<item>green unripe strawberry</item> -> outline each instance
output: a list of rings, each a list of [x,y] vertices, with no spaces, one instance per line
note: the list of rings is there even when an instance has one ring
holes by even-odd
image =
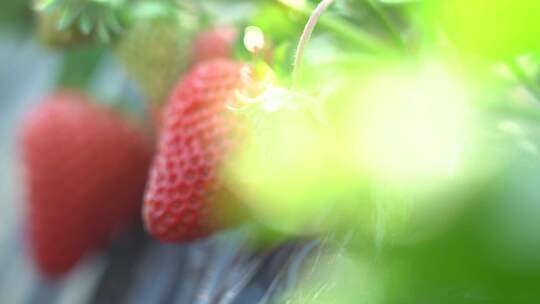
[[[138,19],[130,28],[126,30],[115,48],[117,54],[127,70],[138,84],[144,95],[152,102],[163,103],[172,88],[189,65],[191,56],[191,44],[193,32],[187,24],[176,15],[172,14],[163,16],[159,15],[149,18]]]

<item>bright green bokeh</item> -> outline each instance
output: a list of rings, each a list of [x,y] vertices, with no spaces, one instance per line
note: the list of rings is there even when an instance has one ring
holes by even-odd
[[[277,95],[255,106],[256,110],[246,114],[253,123],[248,132],[247,139],[227,165],[225,179],[237,193],[255,212],[264,223],[287,233],[309,233],[354,227],[370,238],[382,238],[386,241],[408,242],[429,237],[449,223],[460,208],[460,196],[464,186],[474,178],[475,171],[469,168],[470,156],[474,153],[477,127],[467,86],[444,63],[435,61],[397,63],[389,60],[358,74],[350,73],[343,79],[346,87],[323,101],[289,92]],[[436,221],[433,214],[446,214]]]
[[[351,171],[357,179],[368,179],[371,186],[371,196],[366,198],[371,206],[372,213],[357,215],[357,226],[362,228],[366,234],[385,242],[403,242],[416,241],[436,234],[450,222],[457,211],[463,207],[460,199],[464,186],[473,179],[474,169],[469,168],[470,159],[476,148],[475,139],[477,124],[468,87],[460,81],[460,77],[442,62],[427,61],[419,63],[391,63],[381,64],[379,69],[362,78],[358,78],[343,97],[348,99],[341,118],[342,128],[339,133],[343,137],[341,149],[349,153],[345,158]],[[437,218],[435,214],[445,214]]]
[[[390,67],[374,73],[366,80],[358,85],[351,94],[351,106],[345,119],[345,135],[353,143],[351,159],[364,169],[374,175],[383,176],[387,179],[416,179],[420,178],[427,179],[454,174],[458,168],[461,155],[470,135],[471,125],[467,92],[457,79],[452,77],[442,66],[430,63],[423,65],[402,66]]]
[[[227,180],[243,199],[255,212],[263,222],[277,229],[291,233],[310,233],[321,228],[324,216],[330,213],[335,204],[342,196],[348,184],[342,175],[341,169],[332,154],[336,146],[331,144],[332,140],[325,127],[308,108],[290,108],[286,106],[276,111],[265,111],[249,116],[253,124],[243,145],[233,157],[225,171],[227,175]]]
[[[540,1],[534,0],[430,0],[424,1],[426,5],[427,20],[438,29],[442,29],[447,34],[450,41],[462,51],[476,55],[493,59],[504,59],[533,51],[540,45]],[[430,27],[428,23],[423,27]]]

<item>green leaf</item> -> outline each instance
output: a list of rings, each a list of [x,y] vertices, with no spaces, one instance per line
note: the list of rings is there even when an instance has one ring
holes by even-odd
[[[305,18],[300,18],[300,16],[296,16],[292,13],[288,12],[282,8],[273,4],[263,5],[251,20],[251,24],[257,26],[262,29],[266,37],[275,43],[279,43],[285,40],[291,39],[293,37],[297,37],[301,34],[306,21]]]
[[[115,14],[111,14],[106,17],[106,22],[107,26],[113,34],[114,33],[118,33],[122,31],[123,29],[123,27],[120,22],[118,18]]]
[[[107,43],[111,41],[111,36],[109,31],[107,27],[104,22],[98,22],[96,26],[98,36],[100,40]]]
[[[78,16],[80,15],[80,11],[75,11],[69,8],[64,8],[62,11],[61,16],[58,22],[57,28],[60,30],[64,30],[70,27]]]
[[[130,7],[130,16],[132,20],[140,19],[156,18],[155,17],[170,15],[174,8],[170,3],[161,1],[141,1],[143,2],[138,2],[134,4]]]
[[[43,11],[51,8],[56,4],[57,6],[58,2],[54,0],[39,0],[38,2],[37,0],[34,6],[34,9],[41,11]]]
[[[79,22],[79,27],[82,33],[86,35],[90,34],[93,28],[93,22],[90,17],[86,15],[82,15]]]
[[[122,15],[132,4],[130,0],[41,0],[37,5],[37,9],[43,9],[42,14],[57,14],[59,17],[57,23],[57,29],[60,31],[69,30],[78,31],[83,35],[89,35],[95,32],[98,39],[104,42],[110,42],[115,34],[119,33],[123,30],[125,21]]]

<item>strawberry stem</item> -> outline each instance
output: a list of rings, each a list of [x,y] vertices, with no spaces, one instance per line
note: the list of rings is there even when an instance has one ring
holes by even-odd
[[[310,16],[301,36],[297,47],[294,60],[293,77],[293,87],[296,87],[298,81],[301,63],[302,61],[305,48],[310,39],[314,29],[318,21],[322,14],[333,2],[333,0],[322,0]]]
[[[322,16],[318,21],[319,25],[327,30],[331,31],[348,41],[356,44],[371,51],[384,51],[389,50],[389,46],[385,45],[381,40],[372,35],[358,29],[358,27],[340,18],[329,16]],[[307,16],[311,16],[316,9],[309,4],[301,5],[294,5],[292,1],[280,0],[274,0],[280,5],[297,13]]]

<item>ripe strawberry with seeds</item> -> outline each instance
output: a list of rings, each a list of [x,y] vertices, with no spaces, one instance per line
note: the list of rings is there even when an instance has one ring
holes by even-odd
[[[193,68],[178,85],[172,93],[164,113],[164,123],[156,157],[152,166],[146,193],[143,213],[146,226],[151,234],[162,241],[188,241],[207,235],[230,219],[229,211],[238,217],[239,210],[232,210],[236,200],[222,185],[219,169],[239,138],[242,123],[237,115],[230,115],[227,105],[235,101],[235,93],[248,85],[251,78],[251,70],[249,66],[227,59],[216,59],[201,63]]]
[[[43,272],[50,275],[58,275],[67,271],[86,254],[105,244],[114,233],[124,228],[137,218],[153,150],[152,142],[146,133],[114,113],[93,105],[89,99],[78,92],[70,91],[62,91],[49,96],[28,115],[22,124],[21,147],[25,172],[25,183],[28,197],[27,210],[27,222],[31,252],[36,263]]]

